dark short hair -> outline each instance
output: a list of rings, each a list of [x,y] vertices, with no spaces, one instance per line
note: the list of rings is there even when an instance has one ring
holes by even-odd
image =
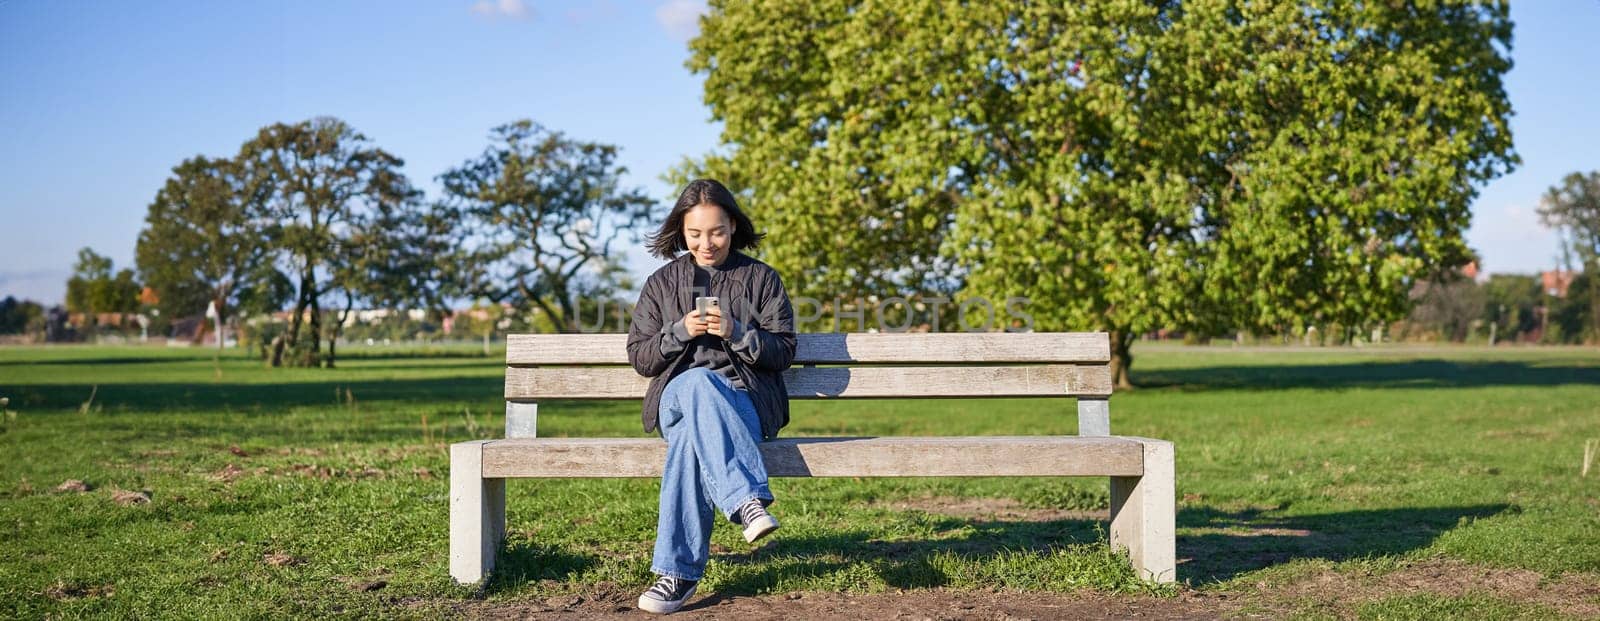
[[[688,249],[682,232],[683,222],[686,212],[700,205],[707,204],[719,206],[728,216],[735,228],[731,246],[732,250],[756,249],[766,234],[755,231],[754,225],[739,207],[732,193],[720,182],[710,179],[695,179],[686,186],[658,231],[647,239],[646,246],[653,256],[670,261],[680,252]]]

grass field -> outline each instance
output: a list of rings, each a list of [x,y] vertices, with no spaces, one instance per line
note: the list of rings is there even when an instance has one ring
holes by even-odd
[[[1149,347],[1137,350],[1136,391],[1112,397],[1113,432],[1173,440],[1177,448],[1179,588],[1142,584],[1105,545],[1103,513],[1109,502],[1104,479],[954,479],[773,480],[784,530],[756,550],[720,525],[704,592],[745,596],[807,591],[887,592],[924,589],[1109,593],[1170,600],[1231,593],[1231,613],[1388,618],[1582,616],[1600,611],[1600,460],[1581,478],[1584,440],[1600,439],[1600,354],[1593,349],[1439,349],[1297,350]],[[513,481],[508,487],[509,542],[497,579],[480,589],[457,587],[447,578],[447,444],[500,435],[502,361],[463,349],[345,349],[338,370],[271,370],[235,354],[214,363],[210,352],[153,348],[0,348],[0,396],[9,398],[0,444],[0,616],[437,616],[483,602],[525,602],[604,590],[631,592],[646,585],[656,506],[655,481]],[[916,435],[1071,434],[1077,426],[1071,400],[796,402],[788,435]],[[639,436],[637,402],[540,404],[541,436]],[[1498,576],[1483,580],[1425,580],[1418,588],[1388,588],[1384,576],[1430,574]],[[1507,577],[1534,581],[1520,591],[1505,586]],[[56,490],[74,478],[88,491]]]

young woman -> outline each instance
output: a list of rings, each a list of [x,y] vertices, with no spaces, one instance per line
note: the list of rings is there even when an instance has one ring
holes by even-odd
[[[675,612],[693,595],[707,565],[714,507],[743,530],[744,538],[751,543],[777,529],[779,523],[765,509],[773,500],[757,443],[774,437],[789,420],[787,393],[781,374],[793,360],[796,344],[792,304],[775,269],[740,252],[755,248],[762,238],[729,191],[718,181],[703,179],[690,182],[648,246],[655,256],[671,261],[648,277],[635,308],[627,343],[630,362],[641,375],[653,378],[646,393],[642,415],[645,431],[659,430],[668,447],[660,495],[658,526],[652,569],[660,578],[638,600],[639,609],[661,614]],[[701,312],[695,301],[710,296],[718,301]]]

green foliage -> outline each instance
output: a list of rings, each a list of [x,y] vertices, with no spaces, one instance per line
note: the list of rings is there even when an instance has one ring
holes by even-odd
[[[242,177],[236,161],[198,156],[180,162],[150,205],[136,247],[136,260],[141,275],[159,298],[158,308],[166,318],[197,316],[205,312],[208,304],[214,304],[223,321],[229,320],[241,295],[266,283],[256,283],[255,278],[270,278],[269,251],[273,228],[265,217],[265,206]]]
[[[994,299],[1027,295],[1039,330],[1103,328],[1117,333],[1116,353],[1125,360],[1130,334],[1161,326],[1277,330],[1310,324],[1360,325],[1404,316],[1413,280],[1469,260],[1463,237],[1476,187],[1514,164],[1503,75],[1509,68],[1511,25],[1506,2],[1238,4],[1218,1],[1039,3],[888,2],[833,0],[820,2],[714,2],[691,49],[690,68],[705,75],[705,100],[723,126],[723,151],[679,171],[722,177],[740,192],[772,234],[762,257],[786,275],[792,294],[826,299],[923,291],[957,291]]]
[[[1453,274],[1418,282],[1412,293],[1415,304],[1409,316],[1410,322],[1436,330],[1444,340],[1459,342],[1466,340],[1473,328],[1484,315],[1488,303],[1485,290],[1472,279]]]
[[[1567,291],[1567,297],[1552,300],[1545,341],[1553,343],[1589,343],[1600,342],[1600,331],[1593,322],[1600,293],[1596,291],[1600,286],[1600,271],[1588,271],[1575,275]]]
[[[102,313],[130,313],[138,310],[141,287],[136,281],[133,270],[125,269],[113,273],[113,263],[110,258],[97,254],[90,247],[80,249],[72,274],[67,283],[67,307],[69,311],[91,314]]]
[[[1538,210],[1542,223],[1560,232],[1565,248],[1587,267],[1600,260],[1600,171],[1592,171],[1586,175],[1576,172],[1568,174],[1559,185],[1549,188]]]
[[[18,300],[12,296],[6,296],[0,303],[0,334],[18,334],[30,331],[41,323],[44,313],[44,308],[38,303],[31,300]]]
[[[472,244],[454,263],[466,296],[508,303],[532,322],[536,312],[557,331],[578,331],[581,316],[596,316],[598,300],[611,298],[618,288],[628,288],[624,269],[612,247],[618,238],[638,242],[650,220],[652,201],[639,189],[619,188],[625,168],[616,164],[616,146],[574,140],[525,119],[495,128],[484,154],[440,175],[446,202],[459,218],[463,238]]]
[[[1537,331],[1541,323],[1541,314],[1548,301],[1538,276],[1515,274],[1492,274],[1481,286],[1484,292],[1485,302],[1483,316],[1486,321],[1497,326],[1499,338],[1514,339],[1517,335]]]
[[[1579,261],[1585,274],[1600,274],[1600,171],[1594,171],[1586,175],[1574,172],[1565,177],[1559,186],[1550,187],[1538,210],[1543,224],[1557,230],[1562,239],[1563,253],[1568,259],[1575,258]],[[1585,287],[1583,304],[1588,307],[1587,325],[1585,331],[1591,339],[1600,340],[1600,288],[1591,285]],[[1569,298],[1578,295],[1569,290]]]
[[[293,124],[278,123],[262,128],[256,137],[243,145],[236,159],[249,195],[262,201],[265,216],[275,223],[271,242],[278,264],[298,281],[289,330],[271,349],[270,362],[274,367],[286,361],[299,366],[333,365],[333,354],[322,357],[324,296],[342,292],[346,309],[357,299],[422,294],[420,290],[393,285],[413,282],[410,271],[433,266],[429,248],[411,248],[407,242],[416,240],[413,224],[424,219],[418,207],[418,193],[401,171],[404,161],[375,146],[364,136],[339,119],[321,117]],[[401,227],[392,238],[384,236],[384,226]],[[302,321],[309,321],[309,329],[302,332]],[[290,347],[293,355],[283,356]]]

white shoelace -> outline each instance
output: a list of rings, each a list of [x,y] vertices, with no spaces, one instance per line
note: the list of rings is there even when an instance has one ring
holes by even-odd
[[[656,599],[664,601],[673,601],[679,597],[678,592],[682,583],[686,582],[672,576],[660,576],[654,585],[648,589],[647,594],[652,594],[657,595]]]
[[[754,520],[766,514],[758,499],[745,504],[740,510],[741,523],[747,526]]]

